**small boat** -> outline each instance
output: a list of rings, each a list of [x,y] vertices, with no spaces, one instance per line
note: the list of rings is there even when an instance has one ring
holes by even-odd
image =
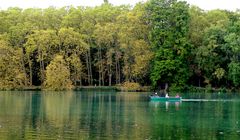
[[[150,100],[153,101],[168,101],[172,102],[170,101],[174,102],[178,102],[182,100],[182,97],[166,97],[154,96],[150,96]]]

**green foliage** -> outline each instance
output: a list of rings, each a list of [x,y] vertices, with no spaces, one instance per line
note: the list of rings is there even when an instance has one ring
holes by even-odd
[[[220,67],[225,68],[226,68],[226,60],[225,55],[226,57],[226,53],[224,50],[224,38],[226,31],[219,26],[211,26],[205,30],[205,34],[203,40],[202,46],[198,47],[195,51],[196,51],[195,54],[196,55],[195,59],[197,63],[198,69],[203,73],[205,73],[205,79],[208,80],[213,81],[216,76],[216,70],[220,68]],[[207,84],[211,84],[211,81],[210,83]],[[222,78],[223,77],[219,78],[216,79]]]
[[[229,67],[229,79],[233,81],[234,86],[238,87],[240,84],[240,63],[238,62],[231,62],[228,67]]]
[[[206,13],[202,10],[199,8],[195,6],[192,6],[189,10],[190,17],[189,34],[189,39],[194,46],[197,47],[202,46],[204,34],[205,29],[210,26],[210,25],[206,18],[207,13]]]
[[[5,40],[1,39],[1,35],[0,38],[0,89],[8,89],[17,88],[21,88],[25,86],[25,76],[24,72],[22,68],[21,59],[21,49],[14,49],[11,47],[9,45]]]
[[[27,41],[24,45],[26,50],[26,56],[27,54],[29,68],[30,74],[30,79],[31,81],[33,76],[32,67],[32,61],[31,56],[32,56],[37,53],[37,57],[35,59],[38,63],[39,61],[39,77],[42,84],[45,78],[45,67],[50,61],[53,57],[56,52],[55,52],[59,44],[59,39],[56,33],[56,31],[52,30],[36,30],[31,34],[27,36],[28,40]]]
[[[151,83],[154,87],[167,82],[171,90],[184,90],[188,86],[209,87],[214,88],[216,87],[239,88],[240,38],[240,16],[239,12],[232,12],[224,10],[217,10],[205,11],[195,6],[190,7],[186,2],[174,0],[150,0],[145,3],[139,3],[132,7],[128,5],[114,6],[106,0],[104,0],[102,5],[94,7],[76,7],[71,6],[59,8],[50,7],[45,9],[31,8],[27,9],[13,8],[0,11],[0,45],[1,50],[0,62],[1,88],[9,88],[20,87],[29,85],[41,86],[46,79],[47,73],[46,69],[53,61],[58,54],[62,56],[64,63],[61,67],[66,67],[70,80],[75,85],[97,85],[102,86],[106,85],[110,86],[120,84],[124,81],[135,82],[148,87]]]
[[[88,49],[88,45],[85,41],[83,35],[73,30],[75,29],[71,28],[61,28],[58,33],[58,36],[60,40],[60,44],[61,46],[60,51],[65,54],[64,55],[68,56],[72,54],[77,54],[79,55],[83,53]]]
[[[77,86],[77,81],[80,81],[80,85],[82,85],[81,81],[85,75],[83,71],[84,67],[79,57],[75,54],[71,55],[68,59],[67,57],[67,62],[71,63],[70,64],[70,69],[72,70],[71,74],[71,78],[74,83],[75,86]]]
[[[119,37],[120,49],[124,52],[123,57],[124,66],[123,67],[123,72],[126,81],[136,81],[141,82],[147,79],[149,79],[148,77],[150,69],[150,61],[153,57],[153,53],[151,50],[150,43],[149,45],[148,30],[149,28],[146,23],[147,23],[147,19],[145,18],[146,14],[147,13],[143,10],[145,9],[145,5],[143,4],[139,4],[135,6],[133,10],[128,12],[124,13],[118,17],[119,31],[118,35]]]
[[[151,78],[153,85],[157,85],[159,82],[164,83],[174,83],[178,84],[182,86],[188,78],[188,74],[187,59],[189,51],[189,47],[187,39],[188,30],[189,22],[188,5],[184,2],[178,2],[175,0],[151,0],[148,4],[147,11],[148,9],[149,18],[151,25],[152,30],[151,31],[151,39],[152,47],[155,52],[155,57],[153,61],[153,68],[151,74]]]
[[[218,80],[222,79],[225,74],[225,70],[222,68],[217,68],[214,73],[214,74]]]
[[[133,77],[136,79],[144,79],[149,73],[150,60],[153,58],[153,54],[148,43],[146,41],[142,40],[136,40],[133,45],[134,47],[133,56],[135,56],[134,61],[136,62],[134,63],[133,64],[133,68],[132,73],[133,71]]]
[[[49,65],[47,66],[46,71],[46,79],[44,83],[45,83],[45,88],[48,90],[61,90],[72,89],[72,83],[70,79],[70,71],[65,61],[61,55],[56,55]]]
[[[226,76],[229,75],[229,64],[233,61],[237,61],[237,51],[238,49],[236,31],[237,26],[235,26],[236,22],[236,15],[232,13],[225,11],[219,10],[215,10],[207,12],[193,6],[190,11],[191,18],[190,31],[190,40],[194,47],[191,54],[193,58],[192,66],[192,70],[190,70],[194,72],[193,78],[198,78],[198,86],[208,84],[206,85],[216,87],[223,86],[230,86],[225,84],[230,79]]]
[[[83,19],[83,14],[82,16],[83,10],[80,8],[78,8],[76,9],[72,7],[70,7],[69,10],[70,13],[63,17],[62,24],[63,27],[69,27],[74,28],[78,30],[81,29],[82,23],[84,22]]]

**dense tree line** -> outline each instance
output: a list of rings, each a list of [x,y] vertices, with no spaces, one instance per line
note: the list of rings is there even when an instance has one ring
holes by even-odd
[[[125,82],[130,83],[138,83],[142,85],[149,85],[158,86],[166,83],[173,88],[182,89],[187,86],[195,86],[204,87],[208,86],[217,87],[226,87],[231,88],[240,86],[240,15],[239,11],[233,12],[221,10],[206,11],[194,6],[191,7],[185,2],[174,0],[150,0],[145,3],[140,3],[133,7],[126,5],[114,6],[106,1],[100,6],[92,7],[69,7],[58,8],[50,7],[46,9],[41,9],[33,8],[29,9],[11,8],[0,11],[0,88],[15,88],[35,85],[55,89],[60,85],[61,88],[71,88],[72,86],[87,85],[111,86],[121,84]]]

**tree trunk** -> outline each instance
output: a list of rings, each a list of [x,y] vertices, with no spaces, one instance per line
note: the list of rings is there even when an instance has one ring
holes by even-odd
[[[168,85],[168,83],[165,83],[165,87],[164,92],[167,93]]]
[[[45,66],[44,65],[43,54],[42,56],[42,81],[43,79],[42,84],[44,82],[45,76],[44,72]]]
[[[42,59],[42,53],[40,49],[40,47],[38,47],[38,57],[40,66],[39,70],[40,68],[40,75],[41,87],[43,83],[43,73],[42,69],[43,65],[42,62],[43,64]]]
[[[91,54],[91,50],[92,42],[90,38],[88,41],[88,44],[90,44],[90,48],[89,48],[87,53],[88,65],[89,73],[88,74],[90,79],[89,84],[89,85],[93,85],[93,81],[92,70]]]
[[[118,84],[122,83],[121,82],[121,72],[119,58],[117,62],[118,76]]]
[[[101,62],[100,60],[101,64],[100,63],[101,67],[101,74],[102,86],[104,86],[104,74],[103,63],[102,52],[100,48],[100,54]]]
[[[75,72],[74,81],[74,86],[77,86],[77,71],[75,67],[74,69],[74,74]]]
[[[87,52],[85,56],[86,58],[87,72],[88,73],[87,75],[88,79],[87,77],[88,80],[88,84],[90,85],[90,70],[89,65],[88,52]]]
[[[30,73],[30,86],[32,86],[32,63],[30,59],[30,56],[28,54],[28,61]]]
[[[91,52],[89,48],[88,51],[86,54],[86,61],[87,65],[88,79],[88,84],[91,85],[93,84],[92,73],[92,68],[91,64],[92,66],[91,61]]]
[[[41,52],[41,54],[40,57],[41,55],[40,66],[41,80],[41,85],[43,85],[45,77],[44,76],[44,66],[43,55]]]
[[[93,85],[93,79],[92,72],[92,68],[91,55],[91,50],[89,48],[88,52],[89,51],[88,55],[89,59],[89,64],[90,78],[90,85]]]
[[[108,82],[109,86],[113,85],[111,84],[112,80],[112,71],[111,67],[112,67],[110,63],[108,66],[108,76],[109,74],[108,78]]]
[[[41,86],[42,84],[42,61],[40,59],[40,74]]]
[[[24,80],[25,78],[24,83],[26,87],[28,83],[28,82],[26,70],[24,61],[24,57],[23,48],[21,48],[21,59],[22,67],[24,74]]]
[[[120,57],[120,53],[118,52],[116,52],[115,60],[116,62],[116,84],[120,84],[121,81],[120,80],[121,76],[120,78],[121,75],[119,74],[121,73],[120,68],[120,62],[119,61]]]
[[[110,64],[109,75],[109,86],[113,85],[112,84],[111,81],[112,83],[112,71],[111,66]]]
[[[101,62],[100,57],[100,48],[98,48],[98,59],[99,65],[98,63],[99,73],[99,80],[98,78],[99,82],[99,86],[101,86],[101,66],[100,62],[101,64],[100,60]]]
[[[113,58],[112,60],[113,54],[111,50],[110,53],[108,60],[109,58],[108,62],[109,61],[108,65],[109,63],[109,86],[113,85],[112,84],[112,68]]]
[[[82,77],[80,73],[80,86],[82,86]]]
[[[118,84],[118,70],[117,61],[116,59],[115,66],[115,75],[116,76],[115,79],[116,77],[115,81],[116,79],[115,83]]]

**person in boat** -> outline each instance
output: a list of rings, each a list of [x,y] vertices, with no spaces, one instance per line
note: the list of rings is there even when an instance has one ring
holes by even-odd
[[[165,98],[169,98],[168,92],[167,94],[166,92]]]
[[[156,92],[150,95],[151,96],[158,96],[158,93]]]
[[[175,97],[178,98],[180,98],[179,94],[177,93]]]

